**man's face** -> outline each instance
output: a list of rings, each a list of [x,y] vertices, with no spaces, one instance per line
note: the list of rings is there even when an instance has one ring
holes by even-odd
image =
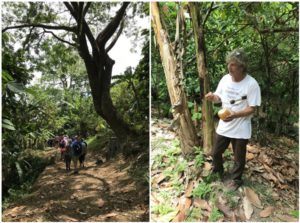
[[[228,69],[230,74],[234,76],[238,75],[242,75],[243,73],[243,67],[234,61],[232,61],[228,63]]]

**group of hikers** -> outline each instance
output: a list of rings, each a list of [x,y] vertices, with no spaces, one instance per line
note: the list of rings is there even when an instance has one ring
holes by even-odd
[[[55,139],[55,147],[58,148],[61,155],[60,160],[64,161],[66,165],[66,170],[69,171],[71,170],[71,161],[73,161],[74,165],[74,174],[78,174],[78,162],[80,163],[80,167],[84,167],[85,155],[86,157],[87,149],[87,143],[79,136],[77,136],[70,138],[66,135],[62,136],[57,136]]]

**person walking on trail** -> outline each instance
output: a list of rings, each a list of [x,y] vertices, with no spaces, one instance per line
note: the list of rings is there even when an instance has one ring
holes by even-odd
[[[72,150],[72,160],[74,164],[74,174],[78,174],[78,170],[77,166],[78,164],[79,158],[82,152],[82,146],[81,141],[79,136],[75,136],[74,141],[73,141],[71,146]]]
[[[213,173],[217,173],[223,178],[224,171],[222,154],[223,154],[231,141],[234,155],[234,166],[226,183],[229,190],[237,190],[242,184],[242,175],[245,167],[246,159],[246,146],[251,136],[251,118],[257,106],[260,106],[261,102],[261,95],[260,88],[256,80],[247,73],[247,56],[243,49],[236,49],[229,53],[226,58],[226,61],[229,74],[224,75],[220,81],[215,92],[210,92],[204,96],[208,100],[217,103],[222,103],[222,108],[226,108],[229,112],[227,117],[220,119],[216,132],[216,136],[212,152],[213,162]]]
[[[63,136],[60,137],[59,146],[60,153],[61,155],[60,160],[63,160],[64,162],[64,155],[66,148],[66,142]]]
[[[72,155],[72,151],[71,147],[72,141],[73,140],[69,139],[68,140],[66,147],[65,155],[63,156],[66,158],[64,158],[66,166],[66,171],[70,171],[71,169],[71,163]]]

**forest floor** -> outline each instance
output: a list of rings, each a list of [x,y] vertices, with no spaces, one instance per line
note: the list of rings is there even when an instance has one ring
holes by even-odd
[[[97,154],[88,154],[86,158],[85,167],[80,169],[78,174],[74,176],[73,171],[66,172],[64,162],[58,160],[58,153],[55,164],[46,167],[40,175],[32,188],[31,193],[25,196],[21,199],[11,204],[2,212],[2,221],[37,222],[47,221],[50,222],[91,221],[95,222],[114,221],[149,221],[148,202],[148,187],[141,185],[132,178],[128,172],[131,167],[132,162],[124,159],[120,154],[109,161],[97,165]],[[56,153],[54,147],[52,152]]]
[[[221,221],[234,222],[239,221],[274,222],[298,222],[299,214],[299,205],[298,201],[299,195],[298,170],[299,166],[298,159],[299,152],[298,147],[298,142],[284,137],[267,136],[266,141],[266,146],[261,146],[257,143],[251,141],[247,146],[247,162],[243,178],[245,183],[236,191],[232,191],[226,188],[226,185],[216,176],[209,175],[212,167],[212,160],[210,156],[204,155],[201,149],[194,148],[197,151],[196,156],[186,159],[182,157],[178,139],[173,131],[170,131],[171,120],[167,119],[158,119],[153,117],[151,123],[151,197],[151,220],[156,222],[179,221]],[[224,164],[225,172],[228,172],[233,166],[233,153],[229,147],[224,154]]]

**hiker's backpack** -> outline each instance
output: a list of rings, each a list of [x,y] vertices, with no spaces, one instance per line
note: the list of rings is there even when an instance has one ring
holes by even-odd
[[[80,142],[74,142],[72,146],[74,153],[75,156],[77,156],[81,155],[82,151],[82,146]]]
[[[81,142],[82,149],[82,153],[85,154],[86,154],[87,147],[87,143],[84,141]]]
[[[64,142],[66,141],[62,140],[59,142],[59,147],[61,148],[65,148],[66,143]]]

